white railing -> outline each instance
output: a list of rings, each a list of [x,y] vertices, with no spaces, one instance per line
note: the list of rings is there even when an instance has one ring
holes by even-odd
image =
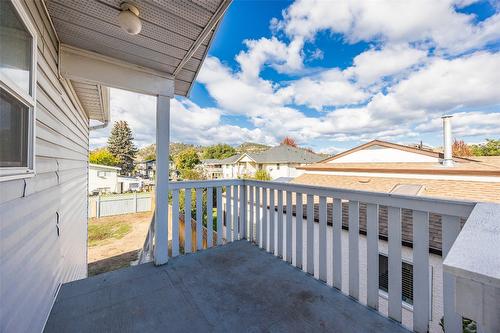
[[[375,310],[379,310],[379,212],[381,208],[387,211],[388,296],[387,316],[402,323],[402,210],[412,210],[413,278],[413,308],[412,329],[417,332],[427,332],[429,328],[430,314],[429,245],[429,214],[441,215],[442,256],[445,257],[461,230],[461,218],[466,219],[475,206],[474,202],[456,201],[304,185],[250,180],[216,180],[212,181],[191,181],[170,183],[172,214],[170,235],[172,256],[203,249],[202,229],[203,217],[206,216],[207,237],[206,248],[213,245],[213,218],[212,207],[216,208],[217,246],[240,239],[248,240],[334,287],[345,291],[348,295]],[[461,332],[462,319],[455,311],[455,279],[446,271],[443,275],[443,312],[446,332]],[[194,231],[190,223],[184,224],[184,250],[179,247],[179,214],[183,213],[186,221],[190,221],[192,209],[196,209],[196,227]],[[360,236],[360,203],[366,208],[366,227],[363,231],[366,236]],[[361,250],[360,237],[366,237],[366,249]],[[360,266],[360,256],[366,255],[366,268]],[[347,225],[342,224],[343,213],[348,213]],[[182,192],[184,196],[184,212],[180,210]],[[362,283],[365,296],[360,300],[360,287]],[[331,227],[327,222],[327,216],[332,216]],[[347,268],[342,265],[347,256],[348,260]],[[347,238],[342,238],[342,232],[348,233]],[[196,202],[192,208],[192,194]],[[366,281],[360,281],[360,276],[366,277]],[[195,239],[195,246],[190,242]],[[360,269],[367,270],[360,274]]]

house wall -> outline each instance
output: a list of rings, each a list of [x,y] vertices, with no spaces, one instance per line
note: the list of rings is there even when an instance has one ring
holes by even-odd
[[[231,179],[240,177],[244,175],[254,175],[258,168],[258,164],[251,163],[247,162],[240,162],[233,164],[227,165],[223,165],[222,169],[223,171],[223,178],[227,179]],[[304,173],[304,170],[299,170],[295,168],[299,165],[289,164],[280,164],[279,169],[277,164],[269,164],[265,163],[267,164],[262,164],[262,169],[268,172],[272,180],[282,177],[297,177]]]
[[[305,170],[301,170],[295,169],[297,165],[291,164],[280,164],[278,170],[278,165],[276,164],[264,164],[265,171],[266,170],[270,175],[272,180],[282,177],[297,177],[305,172],[303,171]]]
[[[57,41],[40,1],[22,0],[21,2],[37,31],[38,44],[35,164],[36,175],[31,178],[0,182],[0,301],[0,332],[41,332],[61,283],[83,278],[87,276],[86,244],[87,240],[87,181],[89,129],[87,116],[78,106],[68,83],[57,76]]]
[[[104,168],[92,166],[89,169],[89,181],[88,192],[91,193],[98,189],[108,188],[108,192],[119,192],[118,186],[118,182],[117,171],[113,169],[102,167]],[[97,175],[102,172],[106,172],[105,176]]]
[[[353,163],[376,162],[439,162],[438,158],[392,148],[390,148],[379,146],[372,146],[361,150],[350,153],[347,155],[334,159],[328,163],[334,164],[337,163]]]

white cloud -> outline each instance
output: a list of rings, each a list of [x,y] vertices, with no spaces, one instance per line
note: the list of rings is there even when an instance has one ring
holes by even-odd
[[[454,137],[460,138],[469,137],[480,135],[484,137],[496,137],[500,136],[500,112],[494,113],[470,112],[462,112],[458,113],[455,113],[452,119],[452,130]],[[419,132],[431,132],[440,131],[442,127],[442,122],[440,118],[434,118],[416,127]]]
[[[336,69],[326,71],[315,77],[306,77],[295,81],[286,87],[277,92],[278,95],[285,97],[287,102],[293,101],[296,105],[305,105],[320,111],[329,106],[339,106],[359,103],[365,101],[369,95],[351,82],[345,77],[343,73]]]
[[[376,40],[393,43],[410,42],[430,43],[441,49],[451,52],[457,52],[473,48],[482,47],[487,43],[500,37],[500,15],[497,14],[478,24],[474,24],[474,15],[468,15],[457,12],[454,8],[455,3],[451,0],[446,1],[420,0],[395,1],[387,0],[380,1],[346,0],[333,2],[318,0],[296,0],[284,13],[284,19],[280,21],[274,20],[274,26],[278,29],[282,29],[290,38],[307,39],[312,40],[316,33],[323,30],[343,34],[346,40],[352,43],[363,40],[368,41]],[[462,6],[467,4],[461,1]]]
[[[207,58],[198,77],[216,103],[216,107],[203,107],[184,99],[172,100],[172,140],[200,144],[223,142],[235,144],[245,141],[255,141],[273,144],[285,136],[292,136],[301,144],[308,146],[313,139],[324,142],[339,141],[367,141],[375,138],[400,141],[411,140],[419,141],[420,133],[434,133],[439,137],[441,131],[440,116],[444,113],[455,113],[454,122],[455,135],[472,137],[498,135],[500,107],[500,52],[474,50],[492,42],[500,42],[500,13],[476,24],[474,16],[457,13],[453,6],[464,7],[475,0],[410,0],[401,2],[387,1],[345,1],[297,0],[284,13],[284,19],[271,21],[276,36],[244,41],[245,47],[236,57],[239,68],[231,68],[214,56]],[[112,118],[128,120],[140,145],[154,142],[155,106],[154,98],[114,90],[112,96]],[[314,38],[319,31],[341,33],[347,42],[368,41],[372,47],[353,58],[352,66],[345,69],[335,68],[307,68],[308,60],[323,58],[323,51],[314,47]],[[267,65],[280,73],[292,74],[289,81],[274,81],[261,78],[261,72]],[[252,126],[229,125],[227,120],[234,116],[245,117]],[[93,142],[105,143],[109,128],[92,133]],[[301,105],[321,112],[301,112]]]
[[[426,60],[427,51],[412,48],[405,44],[390,45],[378,50],[376,49],[371,49],[356,56],[353,60],[353,66],[346,70],[346,74],[353,77],[359,85],[365,86],[373,83],[385,77],[396,75],[400,76],[406,73],[406,70],[420,64]]]

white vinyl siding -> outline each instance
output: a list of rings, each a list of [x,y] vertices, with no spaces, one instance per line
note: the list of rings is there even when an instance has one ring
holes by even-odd
[[[0,203],[0,260],[2,264],[0,270],[0,298],[6,306],[0,312],[0,331],[37,332],[42,330],[61,283],[83,278],[87,276],[86,250],[87,228],[87,179],[88,157],[88,117],[79,106],[68,81],[58,79],[57,71],[57,41],[43,7],[40,1],[22,0],[22,5],[36,30],[38,55],[37,62],[35,165],[36,173],[34,177],[1,182]]]

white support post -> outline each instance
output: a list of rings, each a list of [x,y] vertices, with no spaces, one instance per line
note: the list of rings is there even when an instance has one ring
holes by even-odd
[[[157,96],[156,126],[156,182],[155,225],[155,235],[154,258],[155,265],[161,265],[168,262],[168,217],[169,163],[169,141],[170,119],[170,98],[165,96]]]

